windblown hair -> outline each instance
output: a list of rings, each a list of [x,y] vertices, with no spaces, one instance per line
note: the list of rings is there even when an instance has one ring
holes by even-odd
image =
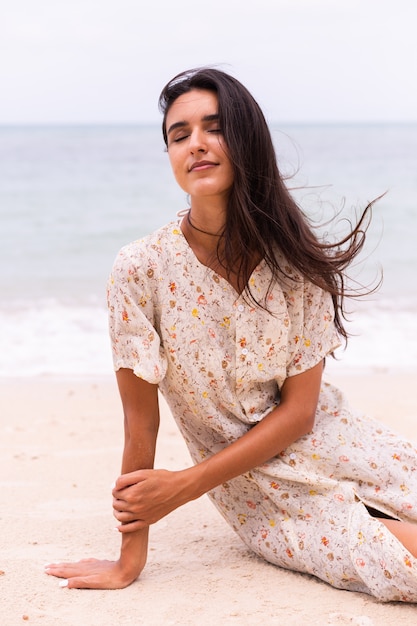
[[[271,134],[261,109],[248,90],[237,80],[223,71],[211,68],[199,68],[178,74],[162,90],[159,100],[159,106],[163,116],[162,128],[164,140],[167,145],[166,118],[170,107],[178,97],[194,89],[211,91],[217,95],[220,128],[228,149],[228,154],[234,169],[234,182],[230,193],[225,227],[219,260],[229,273],[236,272],[241,290],[253,301],[260,306],[267,306],[256,301],[250,290],[248,281],[253,268],[254,255],[265,259],[272,272],[271,288],[273,283],[285,274],[285,268],[280,266],[282,254],[290,265],[304,277],[331,294],[335,311],[335,325],[341,336],[347,339],[348,335],[343,322],[346,318],[344,304],[345,297],[358,295],[356,289],[348,293],[345,270],[362,249],[371,214],[372,203],[367,205],[357,223],[341,241],[329,243],[320,240],[306,216],[290,194],[279,171]]]

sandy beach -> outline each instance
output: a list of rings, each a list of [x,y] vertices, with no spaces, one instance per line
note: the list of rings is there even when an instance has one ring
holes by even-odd
[[[248,551],[205,497],[174,512],[152,528],[148,563],[140,579],[122,591],[78,591],[58,588],[58,579],[44,575],[45,563],[89,557],[116,558],[120,541],[111,512],[111,485],[119,473],[122,444],[122,412],[114,377],[97,379],[67,379],[40,377],[0,380],[0,459],[2,492],[0,517],[1,529],[0,576],[1,626],[14,626],[25,623],[47,626],[165,626],[286,624],[378,626],[392,624],[408,626],[417,622],[417,605],[382,604],[365,595],[336,590],[313,578],[279,569],[262,561]],[[376,371],[364,374],[328,374],[327,378],[348,392],[353,405],[385,422],[410,438],[416,440],[417,401],[413,393],[417,380],[417,372]],[[166,406],[162,402],[162,416],[156,467],[179,469],[190,465],[188,453]]]

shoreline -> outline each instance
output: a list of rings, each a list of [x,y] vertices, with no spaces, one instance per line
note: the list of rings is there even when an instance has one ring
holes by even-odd
[[[417,617],[417,606],[399,603],[383,604],[366,595],[337,590],[316,579],[272,566],[252,554],[227,525],[205,496],[175,511],[152,527],[148,563],[141,577],[127,589],[116,591],[92,591],[60,589],[57,580],[44,574],[44,563],[88,557],[117,558],[120,539],[114,529],[111,504],[110,486],[119,472],[123,439],[123,415],[114,374],[102,376],[44,376],[0,379],[0,479],[2,490],[0,521],[2,544],[0,563],[0,595],[3,625],[12,626],[27,621],[38,626],[73,626],[86,623],[90,626],[162,626],[210,626],[214,624],[256,626],[260,623],[319,626],[367,626],[410,625]],[[416,379],[417,369],[398,373],[390,371],[347,374],[328,369],[326,379],[344,390],[353,406],[381,420],[410,438],[416,436],[417,401],[411,392]],[[189,466],[192,461],[166,404],[161,399],[161,424],[155,466],[175,470]]]
[[[6,299],[7,304],[0,308],[0,321],[4,334],[3,350],[0,356],[0,378],[41,377],[78,377],[80,372],[89,377],[91,372],[99,377],[112,375],[112,357],[108,329],[108,313],[105,304],[84,304],[80,302],[74,306],[50,297],[46,300],[38,299],[27,310],[23,302]],[[346,326],[350,335],[347,348],[342,344],[336,351],[337,362],[328,359],[328,367],[332,366],[337,374],[349,374],[359,371],[363,374],[389,369],[395,372],[417,370],[417,336],[414,331],[417,306],[417,298],[413,296],[404,297],[402,290],[398,294],[387,299],[378,295],[374,300],[355,303]]]

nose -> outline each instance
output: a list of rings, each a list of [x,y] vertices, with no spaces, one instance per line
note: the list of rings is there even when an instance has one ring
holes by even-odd
[[[190,139],[189,148],[191,153],[194,154],[198,152],[206,152],[207,148],[204,131],[200,129],[194,129],[190,135]]]

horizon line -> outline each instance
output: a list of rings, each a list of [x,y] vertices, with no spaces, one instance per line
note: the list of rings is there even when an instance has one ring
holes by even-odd
[[[162,122],[153,121],[70,121],[0,121],[0,129],[11,128],[59,127],[145,127],[160,127]],[[417,119],[413,120],[313,120],[267,120],[268,126],[274,126],[278,125],[285,126],[371,126],[410,125],[417,125]]]

